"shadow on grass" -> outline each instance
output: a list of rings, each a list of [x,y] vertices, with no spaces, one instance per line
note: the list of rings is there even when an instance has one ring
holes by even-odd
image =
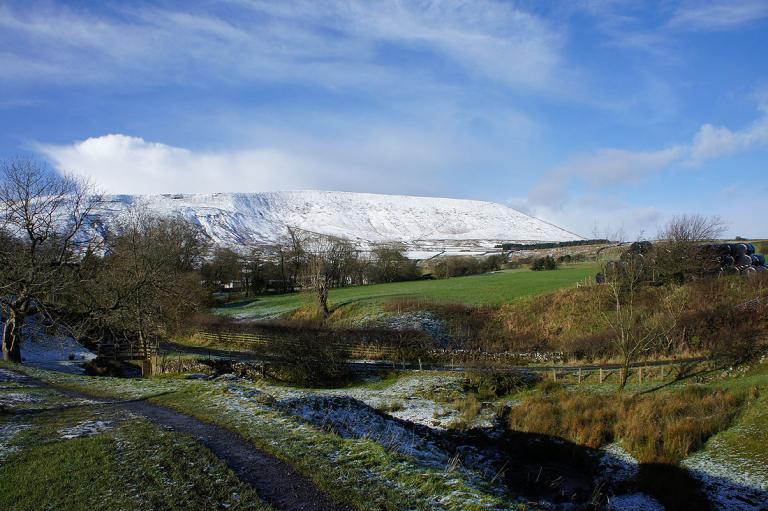
[[[513,431],[504,431],[499,427],[441,431],[394,417],[351,397],[317,397],[289,398],[275,405],[284,412],[298,416],[320,428],[344,436],[376,441],[389,449],[408,455],[415,463],[434,469],[465,471],[469,477],[465,480],[468,485],[487,491],[489,486],[504,491],[510,499],[538,503],[550,507],[579,510],[602,509],[626,509],[625,505],[653,505],[652,499],[668,511],[729,509],[760,510],[768,498],[768,492],[721,477],[691,471],[676,465],[653,463],[634,463],[609,451],[589,448],[557,437]],[[478,482],[471,474],[478,475],[483,482]]]

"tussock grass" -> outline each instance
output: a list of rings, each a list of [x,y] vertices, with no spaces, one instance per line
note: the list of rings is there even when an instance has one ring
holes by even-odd
[[[594,449],[618,439],[626,449],[642,463],[677,463],[701,447],[713,435],[727,428],[739,412],[749,396],[743,392],[690,386],[680,390],[621,399],[600,395],[547,387],[541,392],[526,399],[511,411],[508,418],[508,427],[513,430],[560,437]]]
[[[641,462],[670,463],[678,462],[697,450],[713,435],[729,426],[744,402],[745,395],[722,390],[712,391],[706,388],[690,386],[678,392],[661,394],[648,397],[630,398],[619,406],[618,419],[616,423],[616,434],[621,440],[623,445]]]
[[[471,393],[463,397],[454,401],[453,405],[460,414],[458,418],[452,423],[452,427],[459,430],[464,430],[468,429],[479,414],[482,408],[482,404],[475,393]]]
[[[591,394],[578,394],[559,391],[528,399],[513,409],[509,416],[508,426],[514,430],[560,437],[581,445],[596,448],[611,442],[618,413],[615,405],[603,396]]]

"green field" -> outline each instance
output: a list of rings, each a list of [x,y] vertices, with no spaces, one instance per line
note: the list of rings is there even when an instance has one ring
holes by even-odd
[[[422,297],[433,300],[465,303],[471,305],[490,304],[494,305],[511,302],[524,297],[545,293],[573,285],[585,279],[591,279],[598,270],[598,265],[591,263],[570,265],[557,270],[533,272],[527,269],[504,270],[493,273],[438,280],[424,280],[350,287],[331,290],[329,300],[332,307],[361,301],[374,302],[381,302],[394,297]],[[273,316],[289,312],[311,302],[313,297],[307,293],[292,293],[294,294],[265,296],[251,300],[235,302],[215,310],[216,313],[246,317],[258,317]]]

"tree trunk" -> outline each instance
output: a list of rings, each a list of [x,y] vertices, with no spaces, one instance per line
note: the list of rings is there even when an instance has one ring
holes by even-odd
[[[325,320],[330,314],[330,312],[327,303],[329,291],[328,286],[324,284],[320,284],[317,291],[319,312]]]
[[[24,322],[14,313],[9,311],[9,316],[4,324],[2,342],[3,360],[18,363],[22,362],[20,346],[21,346],[21,328]]]
[[[620,371],[620,380],[619,384],[618,393],[620,395],[622,394],[626,386],[629,376],[630,361],[625,361]]]

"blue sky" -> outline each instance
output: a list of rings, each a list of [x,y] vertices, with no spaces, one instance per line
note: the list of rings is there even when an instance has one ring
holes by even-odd
[[[87,175],[109,193],[211,192],[322,189],[485,199],[508,204],[586,235],[623,227],[628,236],[652,236],[672,214],[697,213],[722,216],[732,235],[768,237],[768,223],[763,218],[768,187],[768,1],[518,1],[286,1],[234,0],[215,2],[42,2],[0,1],[0,158],[26,153],[47,159],[58,169]]]

